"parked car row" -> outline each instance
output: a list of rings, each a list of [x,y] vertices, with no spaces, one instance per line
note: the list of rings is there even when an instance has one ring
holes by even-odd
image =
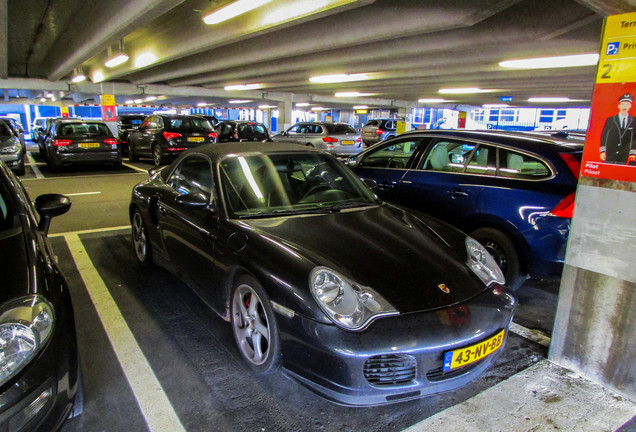
[[[26,147],[22,138],[22,134],[17,125],[8,118],[0,118],[0,159],[18,175],[25,175],[25,161]]]

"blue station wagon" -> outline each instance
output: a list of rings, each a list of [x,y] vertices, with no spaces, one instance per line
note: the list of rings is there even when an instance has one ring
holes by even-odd
[[[561,276],[581,160],[583,145],[552,137],[508,132],[444,130],[409,132],[380,143],[349,159],[348,164],[363,180],[374,180],[376,194],[384,200],[432,215],[456,226],[482,243],[500,265],[511,288],[518,288],[528,276],[539,278]]]

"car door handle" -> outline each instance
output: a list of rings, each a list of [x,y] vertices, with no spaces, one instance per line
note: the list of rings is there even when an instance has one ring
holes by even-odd
[[[379,184],[378,185],[378,189],[383,191],[390,190],[396,187],[394,183],[383,182]]]
[[[454,190],[450,191],[446,191],[451,195],[452,198],[464,197],[468,197],[469,195],[468,193],[461,190],[456,189]]]
[[[167,214],[167,210],[164,206],[160,205],[158,205],[158,211],[161,215],[165,215]]]

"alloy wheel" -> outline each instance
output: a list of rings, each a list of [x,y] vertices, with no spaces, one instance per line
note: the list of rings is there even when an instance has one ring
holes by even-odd
[[[270,346],[271,336],[269,324],[263,303],[255,291],[248,284],[241,284],[236,289],[233,297],[232,306],[232,323],[238,346],[245,358],[255,365],[262,365],[267,361],[270,354]]]

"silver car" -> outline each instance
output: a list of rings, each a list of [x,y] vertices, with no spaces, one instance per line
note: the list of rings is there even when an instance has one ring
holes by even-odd
[[[294,125],[286,131],[272,137],[274,141],[291,142],[302,144],[324,150],[336,155],[355,155],[363,150],[362,141],[360,135],[352,126],[347,123],[337,122],[302,122]]]
[[[0,159],[4,161],[17,175],[24,175],[25,173],[24,159],[25,153],[24,148],[20,141],[19,137],[16,135],[7,122],[3,121],[0,121]]]

